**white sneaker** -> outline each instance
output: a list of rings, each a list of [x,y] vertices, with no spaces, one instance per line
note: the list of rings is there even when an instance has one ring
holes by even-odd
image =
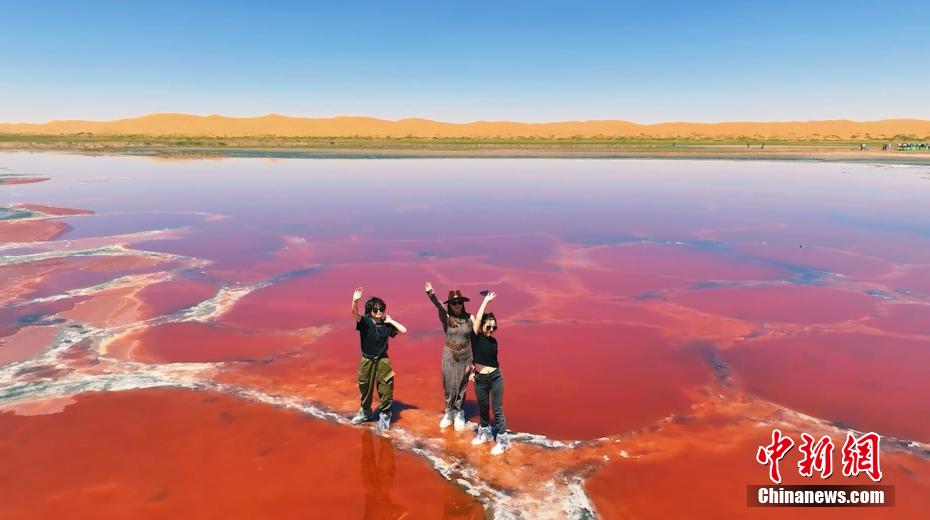
[[[450,410],[446,410],[439,424],[440,429],[445,429],[453,423],[452,414],[454,413]]]
[[[370,415],[371,415],[370,411],[366,411],[361,408],[356,415],[350,419],[351,424],[356,425],[361,424],[370,420]]]
[[[510,448],[510,440],[509,435],[505,432],[500,432],[497,437],[497,442],[491,450],[491,455],[498,456]]]
[[[488,441],[492,440],[492,434],[490,425],[483,427],[479,426],[476,437],[470,443],[475,446],[483,444]]]
[[[460,432],[465,429],[465,418],[463,410],[459,410],[455,412],[454,421],[454,427],[455,431]]]
[[[391,418],[390,414],[382,412],[379,416],[379,420],[378,429],[382,431],[387,431],[390,427]]]

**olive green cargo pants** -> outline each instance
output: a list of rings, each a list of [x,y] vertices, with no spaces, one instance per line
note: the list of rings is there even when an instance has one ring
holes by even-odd
[[[370,415],[373,398],[374,390],[377,389],[379,400],[378,412],[390,415],[393,399],[394,373],[390,359],[385,357],[375,360],[362,356],[358,369],[358,384],[361,397],[361,409]]]

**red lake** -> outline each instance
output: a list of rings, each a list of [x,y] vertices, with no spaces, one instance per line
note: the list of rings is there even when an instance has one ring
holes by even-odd
[[[163,161],[145,157],[0,152],[0,167],[48,179],[0,188],[0,518],[90,516],[101,518],[193,516],[383,518],[729,518],[779,515],[746,508],[746,485],[768,483],[767,468],[755,462],[756,448],[769,442],[772,429],[843,439],[848,431],[879,433],[887,485],[896,485],[896,508],[834,510],[835,516],[916,518],[930,510],[930,327],[930,167],[791,161],[527,159],[358,159],[299,156]],[[514,446],[499,457],[470,444],[478,419],[473,385],[466,391],[467,430],[441,432],[443,330],[422,287],[429,280],[441,296],[456,288],[471,299],[466,310],[476,312],[483,290],[493,290],[505,408]],[[358,409],[359,340],[349,308],[353,290],[385,299],[388,314],[409,329],[389,342],[396,384],[393,426],[386,434],[347,422]],[[787,483],[870,484],[838,473],[822,482],[798,477],[793,457],[785,457]]]

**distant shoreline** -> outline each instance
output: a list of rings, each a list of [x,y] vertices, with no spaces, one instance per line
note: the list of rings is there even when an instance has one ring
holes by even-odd
[[[573,120],[544,122],[492,121],[449,122],[413,117],[391,120],[365,116],[297,117],[272,114],[253,117],[236,117],[174,113],[156,113],[115,120],[55,120],[44,123],[0,123],[0,134],[11,134],[54,137],[71,136],[94,139],[100,136],[122,136],[127,139],[145,136],[187,136],[191,138],[220,138],[281,139],[414,139],[436,141],[477,140],[673,140],[705,140],[868,141],[930,141],[930,120],[907,118],[858,121],[845,119],[792,121],[736,121],[711,123],[676,121],[642,124],[624,120]]]
[[[0,134],[0,151],[63,152],[92,155],[127,155],[181,159],[238,157],[305,158],[609,158],[798,160],[930,165],[930,151],[882,151],[882,145],[888,141],[765,141],[761,141],[662,139],[477,139],[299,138],[272,137],[254,138],[65,135],[61,136]],[[862,143],[868,147],[864,150],[858,149]]]

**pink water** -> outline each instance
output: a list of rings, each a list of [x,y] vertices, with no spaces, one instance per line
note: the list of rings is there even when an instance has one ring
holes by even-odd
[[[74,511],[162,516],[193,510],[235,516],[301,513],[312,501],[332,516],[476,517],[519,510],[533,517],[594,513],[604,517],[747,516],[745,485],[765,483],[767,471],[752,459],[773,428],[841,436],[848,428],[885,435],[886,481],[898,487],[898,507],[878,512],[904,518],[930,509],[930,408],[924,367],[930,359],[930,168],[794,162],[620,160],[380,159],[247,159],[164,161],[142,158],[0,153],[0,167],[50,178],[45,182],[0,186],[0,206],[42,211],[32,219],[0,221],[0,336],[0,430],[15,432],[0,444],[0,515],[54,515]],[[480,290],[494,290],[508,426],[518,433],[514,449],[497,459],[469,444],[474,433],[439,432],[441,330],[422,288],[430,280],[439,292],[461,289],[476,310]],[[359,343],[349,313],[351,291],[359,285],[388,302],[388,313],[410,330],[392,341],[390,352],[397,375],[394,429],[389,436],[365,439],[370,430],[344,424],[358,406],[355,379]],[[384,492],[378,459],[365,458],[379,449],[397,461],[397,474]],[[134,446],[128,459],[113,460],[106,446]],[[202,495],[191,465],[216,482]],[[571,501],[573,483],[579,483],[587,505]],[[477,421],[472,389],[465,410]],[[68,431],[67,443],[41,432]],[[264,453],[276,454],[260,475]],[[877,510],[844,510],[854,516]]]

